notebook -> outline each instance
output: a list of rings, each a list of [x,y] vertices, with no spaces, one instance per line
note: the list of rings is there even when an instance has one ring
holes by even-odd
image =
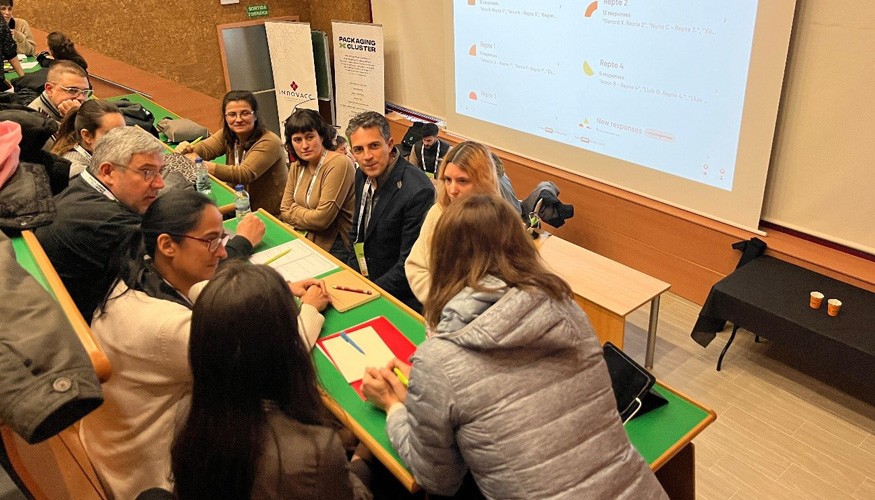
[[[387,318],[381,316],[343,331],[364,350],[365,354],[361,353],[342,338],[338,332],[317,341],[317,346],[327,357],[361,398],[365,399],[360,388],[366,367],[385,367],[392,358],[396,357],[407,363],[417,347],[393,325]]]
[[[369,282],[361,278],[358,274],[348,270],[344,269],[343,270],[325,277],[324,280],[329,294],[332,300],[332,306],[339,312],[344,312],[374,300],[381,296],[380,292]],[[369,291],[370,294],[338,289],[334,287],[348,288],[356,290]]]

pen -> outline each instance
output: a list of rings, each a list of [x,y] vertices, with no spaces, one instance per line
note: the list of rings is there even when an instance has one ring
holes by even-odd
[[[270,264],[275,261],[289,253],[292,249],[287,249],[270,258],[265,261],[264,264],[266,265]]]
[[[372,295],[372,292],[368,290],[356,289],[343,286],[338,286],[336,285],[331,288],[338,290],[352,292],[356,293]]]
[[[342,338],[362,354],[365,355],[365,351],[352,340],[345,332],[341,331],[340,334],[341,338]]]
[[[407,387],[409,383],[408,379],[404,375],[398,367],[394,367],[393,371],[400,381],[405,387]]]
[[[199,137],[189,144],[193,146],[194,145],[201,141],[203,138],[203,136],[199,136]]]

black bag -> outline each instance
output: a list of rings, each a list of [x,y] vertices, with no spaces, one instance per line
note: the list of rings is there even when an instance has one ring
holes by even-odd
[[[408,129],[399,146],[402,157],[407,158],[411,152],[413,145],[423,138],[423,128],[426,124],[423,122],[413,122],[411,126]]]
[[[123,115],[127,126],[138,126],[151,134],[158,139],[159,133],[155,126],[155,118],[151,111],[145,108],[141,104],[131,102],[126,99],[119,99],[121,100],[113,101]]]
[[[633,418],[644,414],[669,402],[664,397],[652,390],[656,378],[610,342],[606,342],[603,347],[604,358],[607,365],[617,403],[618,412],[624,424]]]

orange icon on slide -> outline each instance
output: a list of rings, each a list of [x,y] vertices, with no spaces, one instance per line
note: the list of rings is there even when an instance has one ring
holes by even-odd
[[[476,5],[476,0],[468,0],[468,5],[472,6]]]
[[[477,93],[473,91],[471,91],[468,96],[470,100],[474,100],[474,101],[478,100]]]
[[[586,18],[590,18],[594,12],[598,9],[598,2],[594,0],[588,7],[585,12],[585,16]],[[470,1],[470,0],[469,1],[469,4],[473,5]]]
[[[468,53],[470,56],[475,56],[477,55],[476,44],[474,45],[472,45],[469,50]]]

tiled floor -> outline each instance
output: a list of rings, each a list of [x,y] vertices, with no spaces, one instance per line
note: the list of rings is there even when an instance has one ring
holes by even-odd
[[[773,358],[781,348],[768,342],[755,343],[753,335],[741,329],[727,355],[721,373],[715,370],[716,361],[729,333],[723,332],[705,350],[689,337],[700,306],[667,293],[662,302],[654,373],[658,378],[717,411],[717,420],[696,438],[698,498],[708,500],[791,499],[874,499],[875,492],[875,407]],[[646,308],[631,315],[626,332],[626,350],[639,360],[643,360],[648,312]]]

